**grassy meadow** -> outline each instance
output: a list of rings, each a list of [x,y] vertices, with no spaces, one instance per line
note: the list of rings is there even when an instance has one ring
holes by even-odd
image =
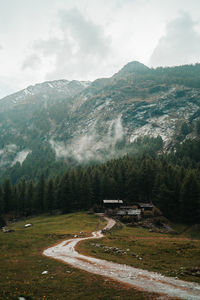
[[[84,241],[78,245],[78,250],[85,254],[112,261],[119,263],[131,265],[135,267],[152,271],[158,272],[164,275],[169,276],[177,277],[181,279],[200,283],[200,232],[198,231],[183,225],[173,225],[176,233],[172,234],[154,233],[144,228],[130,227],[118,223],[103,239],[92,241]],[[119,254],[110,247],[116,247],[126,253],[124,254]]]
[[[0,232],[0,300],[14,300],[21,296],[25,297],[26,300],[37,299],[59,300],[66,299],[74,300],[83,299],[127,299],[156,299],[155,295],[139,291],[111,280],[82,271],[60,262],[43,256],[42,253],[43,249],[53,245],[60,241],[70,238],[78,234],[82,231],[84,235],[88,235],[92,231],[98,229],[103,228],[105,221],[97,216],[84,213],[76,213],[72,214],[57,216],[51,216],[45,215],[23,220],[8,226],[15,232],[7,233]],[[23,226],[28,223],[33,223],[32,227],[26,228]],[[42,271],[48,271],[48,274],[42,275]],[[126,235],[123,239],[129,241]],[[117,229],[116,234],[121,233]],[[91,251],[91,255],[95,254]],[[101,253],[97,254],[101,257]],[[105,240],[101,242],[105,243]]]

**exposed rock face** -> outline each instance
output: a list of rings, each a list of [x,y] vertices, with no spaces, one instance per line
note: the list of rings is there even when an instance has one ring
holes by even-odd
[[[21,164],[25,161],[33,159],[36,154],[40,156],[50,152],[52,159],[73,159],[81,163],[90,160],[102,160],[127,153],[137,138],[147,135],[154,137],[162,136],[166,150],[171,143],[179,137],[182,130],[183,138],[191,138],[195,136],[194,124],[200,117],[200,89],[198,83],[200,76],[200,65],[187,67],[150,69],[139,62],[130,62],[111,78],[98,79],[91,83],[87,82],[60,80],[35,85],[0,100],[0,167],[5,169],[10,166],[14,166],[17,162]],[[190,80],[195,78],[195,82]]]

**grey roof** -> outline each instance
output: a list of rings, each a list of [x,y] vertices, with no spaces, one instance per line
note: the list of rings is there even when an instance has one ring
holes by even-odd
[[[129,214],[127,215],[140,215],[141,214],[141,210],[139,209],[132,210],[134,209],[130,210],[129,209],[127,213]]]
[[[118,210],[117,213],[117,215],[126,215],[126,211],[124,210]]]
[[[124,202],[121,200],[103,200],[103,203],[120,203],[120,204]]]
[[[141,210],[139,209],[120,209],[117,211],[117,215],[140,215],[141,214]]]
[[[130,209],[134,209],[133,206],[120,206],[120,209],[127,209],[125,210]]]
[[[138,203],[139,206],[143,208],[152,208],[155,206],[151,203]]]

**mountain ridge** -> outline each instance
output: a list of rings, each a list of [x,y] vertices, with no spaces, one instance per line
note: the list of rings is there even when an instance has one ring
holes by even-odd
[[[71,97],[75,96],[76,93],[78,93],[91,84],[89,81],[79,81],[75,80],[69,81],[64,79],[60,79],[62,80],[47,81],[40,83],[36,83],[35,85],[31,85],[26,88],[15,93],[2,98],[0,101],[1,104],[0,111],[8,109],[11,107],[12,108],[11,102],[15,104],[22,103],[28,98],[33,97],[39,95],[40,97],[47,98],[46,94],[53,94],[52,96],[54,96],[53,91],[54,92],[55,90],[59,95],[60,93],[60,98],[67,97]]]
[[[162,139],[165,151],[172,148],[176,142],[180,142],[187,138],[194,138],[198,136],[196,125],[200,118],[200,89],[195,86],[200,86],[200,64],[168,68],[151,69],[138,62],[130,62],[110,78],[103,78],[90,82],[69,81],[65,80],[49,81],[28,88],[6,97],[1,100],[0,115],[0,171],[3,175],[8,169],[15,169],[17,165],[25,166],[31,163],[37,164],[42,159],[45,166],[62,162],[66,164],[84,164],[90,161],[104,161],[111,158],[121,156],[134,150],[136,140],[145,136],[149,136],[154,139],[158,137]]]

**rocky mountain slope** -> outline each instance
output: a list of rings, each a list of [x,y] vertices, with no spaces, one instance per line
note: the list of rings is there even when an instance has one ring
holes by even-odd
[[[72,80],[74,81],[60,80],[52,81],[37,84],[33,86],[30,86],[23,90],[8,96],[0,100],[0,112],[6,112],[9,110],[20,108],[24,105],[28,105],[32,104],[40,106],[40,109],[43,105],[46,109],[48,105],[58,104],[61,100],[65,100],[66,98],[70,98],[74,96],[90,85],[90,81],[80,81]]]
[[[104,78],[91,82],[84,82],[61,80],[37,84],[0,100],[0,168],[2,173],[9,167],[15,168],[21,164],[28,168],[32,162],[45,161],[49,162],[62,160],[68,163],[83,163],[96,160],[102,160],[121,155],[132,150],[138,137],[150,136],[155,138],[159,135],[163,140],[165,149],[169,149],[174,142],[197,136],[196,123],[200,118],[200,65],[183,66],[171,68],[163,68],[151,69],[138,62],[131,62],[110,78]]]

